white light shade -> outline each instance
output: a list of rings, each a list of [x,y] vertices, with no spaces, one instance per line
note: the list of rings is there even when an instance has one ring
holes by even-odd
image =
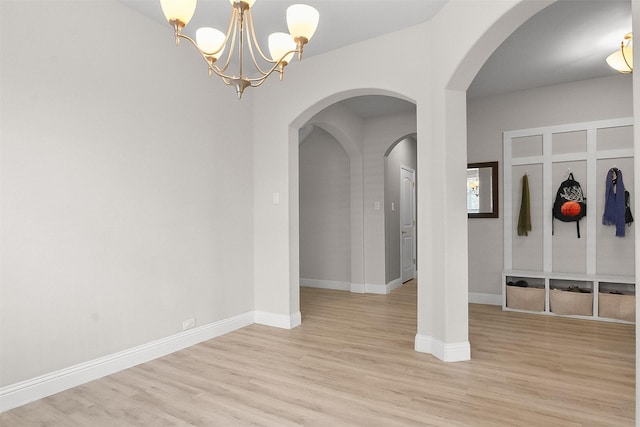
[[[161,7],[168,21],[176,20],[181,22],[182,24],[187,25],[194,13],[196,6],[197,0],[161,0]]]
[[[198,48],[205,53],[218,59],[224,51],[224,46],[222,46],[225,39],[225,34],[215,28],[207,27],[201,27],[196,32],[196,41]],[[220,52],[216,52],[219,48]],[[221,45],[223,49],[220,49]]]
[[[268,44],[270,53],[273,60],[277,61],[281,59],[285,53],[293,51],[283,59],[288,63],[290,62],[295,52],[297,46],[291,35],[280,32],[270,34],[268,40]]]
[[[233,5],[241,1],[243,1],[248,4],[250,8],[252,7],[256,0],[229,0],[232,6]]]
[[[310,6],[302,4],[296,4],[288,7],[287,12],[287,21],[289,32],[294,38],[299,37],[303,37],[307,39],[307,41],[311,39],[317,28],[319,19],[319,12],[314,8]]]
[[[633,71],[633,57],[632,48],[626,46],[619,50],[618,50],[610,55],[606,58],[606,62],[613,68],[622,73],[629,73]],[[623,56],[623,52],[624,50],[624,58]]]

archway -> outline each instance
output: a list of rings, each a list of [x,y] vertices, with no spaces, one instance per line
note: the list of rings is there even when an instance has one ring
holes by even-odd
[[[254,111],[269,112],[254,119],[254,207],[262,214],[254,219],[255,287],[256,311],[267,314],[264,323],[293,327],[299,324],[298,176],[298,131],[308,120],[325,107],[348,97],[367,93],[390,94],[415,102],[417,106],[418,163],[422,181],[430,184],[418,187],[418,219],[423,226],[418,230],[418,268],[421,277],[418,295],[418,329],[415,341],[416,350],[430,353],[445,361],[469,359],[467,265],[458,255],[467,251],[465,197],[458,190],[463,188],[466,177],[466,89],[482,64],[506,37],[527,19],[551,2],[448,2],[437,16],[424,25],[411,29],[410,34],[425,39],[425,55],[408,55],[403,65],[410,75],[424,74],[422,79],[400,79],[392,72],[396,63],[382,63],[374,53],[379,50],[379,43],[361,44],[356,51],[362,55],[337,55],[337,60],[347,61],[352,72],[345,75],[340,67],[316,69],[318,62],[309,61],[299,67],[300,73],[288,81],[289,90],[282,92],[266,87],[254,98]],[[393,33],[381,41],[398,47],[407,34]],[[286,205],[272,207],[271,192],[284,192]],[[323,79],[323,85],[309,86],[309,78]],[[457,49],[451,49],[451,40],[456,40]],[[274,103],[283,107],[273,110]]]
[[[304,227],[309,227],[309,219],[300,217],[300,245],[301,285],[334,289],[348,290],[359,293],[388,293],[400,279],[387,280],[385,274],[385,235],[384,214],[386,210],[384,196],[384,154],[388,152],[389,141],[393,141],[392,145],[400,141],[408,134],[415,135],[415,105],[400,98],[381,95],[376,91],[377,95],[351,97],[326,107],[308,120],[299,134],[305,138],[316,133],[319,144],[326,145],[328,151],[331,144],[341,144],[349,158],[351,205],[350,244],[351,278],[347,281],[330,277],[332,266],[322,272],[316,267],[316,277],[306,277],[307,272],[314,269],[314,264],[303,258],[311,244],[302,240],[314,235]],[[304,171],[302,163],[298,168],[300,179],[300,214],[310,211],[304,203],[314,204],[303,192],[307,188],[314,188],[303,180]],[[304,145],[304,150],[299,148],[298,156],[301,160],[311,148]],[[318,227],[332,228],[325,222],[331,219],[324,215]],[[311,216],[326,209],[317,205]],[[327,156],[319,151],[314,162]],[[320,264],[322,255],[314,261]],[[321,243],[326,235],[317,240]],[[328,182],[332,180],[328,177],[323,177]],[[334,196],[339,198],[339,190]],[[324,242],[327,247],[332,245]]]

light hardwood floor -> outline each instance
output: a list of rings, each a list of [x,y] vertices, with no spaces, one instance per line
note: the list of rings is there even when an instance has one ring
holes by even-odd
[[[289,331],[253,325],[196,346],[15,409],[0,415],[1,426],[243,426],[247,425],[290,426],[634,426],[635,326],[501,311],[497,306],[469,305],[472,361],[445,364],[430,355],[413,352],[416,320],[416,285],[411,281],[389,295],[365,295],[309,288],[301,288],[302,326]]]

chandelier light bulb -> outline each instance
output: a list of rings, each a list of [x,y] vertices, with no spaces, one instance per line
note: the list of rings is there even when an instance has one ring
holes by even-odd
[[[287,12],[287,21],[289,32],[298,43],[300,38],[304,39],[303,44],[307,43],[314,34],[317,28],[319,20],[319,12],[313,7],[303,4],[295,4],[288,7]]]
[[[175,25],[176,22],[180,28],[186,26],[193,16],[196,6],[197,0],[161,0],[161,7],[166,18],[170,24]]]
[[[288,64],[291,60],[296,51],[296,44],[290,34],[280,32],[273,33],[269,36],[268,41],[269,50],[273,61],[278,61],[281,59]],[[286,53],[287,55],[283,58]]]
[[[609,66],[621,73],[626,74],[633,72],[633,58],[632,37],[632,33],[627,33],[624,38],[619,49],[608,56],[606,60]]]
[[[215,28],[207,27],[201,27],[196,32],[196,42],[199,49],[207,56],[215,58],[216,60],[221,56],[224,51],[225,46],[223,44],[225,40],[225,34]]]

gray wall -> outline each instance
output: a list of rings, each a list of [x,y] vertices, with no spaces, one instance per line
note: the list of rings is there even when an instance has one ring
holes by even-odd
[[[400,245],[400,171],[402,166],[408,167],[416,171],[417,144],[415,139],[411,137],[398,142],[389,153],[386,157],[385,168],[385,182],[384,193],[385,203],[385,257],[386,267],[385,271],[387,284],[392,281],[401,278]],[[392,210],[392,202],[395,209]],[[416,173],[416,184],[417,182],[417,171]]]
[[[503,269],[503,197],[502,168],[503,164],[502,143],[502,135],[503,131],[632,116],[632,84],[630,75],[613,74],[611,77],[601,78],[482,98],[469,99],[467,104],[468,162],[500,161],[500,219],[468,219],[469,281],[469,293],[500,295],[501,291],[501,273]]]
[[[351,254],[350,237],[351,204],[350,185],[350,166],[347,154],[338,141],[325,131],[313,126],[313,130],[301,144],[299,152],[300,230],[300,275],[302,279],[320,280],[350,284]]]
[[[229,126],[240,117],[252,122],[251,93],[238,103],[234,90],[208,78],[206,68],[185,43],[176,48],[171,28],[144,18],[115,1],[3,1],[0,22],[1,49],[1,172],[0,311],[1,387],[182,332],[182,321],[194,317],[198,326],[254,310],[252,214],[253,210],[251,126]],[[125,37],[134,26],[136,38]]]

